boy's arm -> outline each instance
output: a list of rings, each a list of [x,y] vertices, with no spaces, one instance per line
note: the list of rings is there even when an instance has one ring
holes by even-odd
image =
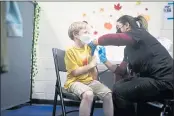
[[[94,80],[98,80],[97,76],[98,78],[98,73],[96,67],[95,67],[90,70],[91,76],[92,76]],[[91,55],[93,55],[90,57],[94,57],[92,56],[97,57],[95,56],[94,55],[94,51],[92,51],[92,50],[89,46],[88,48],[89,50]],[[93,52],[93,53],[92,54],[92,52]]]
[[[92,69],[90,68],[96,67],[90,64],[88,64],[88,65],[80,67],[79,67],[71,72],[71,73],[73,76],[77,76],[87,73]]]
[[[91,70],[91,76],[92,76],[94,80],[98,80],[97,76],[98,78],[98,73],[96,69],[96,67],[92,69]]]
[[[71,73],[72,75],[76,77],[77,76],[87,73],[93,68],[96,66],[95,63],[92,62],[87,65],[81,67],[77,65],[76,61],[75,63],[75,58],[73,53],[69,50],[67,52],[66,50],[65,57],[65,63],[67,71]]]

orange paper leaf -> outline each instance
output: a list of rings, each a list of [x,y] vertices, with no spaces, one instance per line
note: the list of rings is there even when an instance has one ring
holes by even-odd
[[[148,22],[150,20],[150,16],[148,15],[142,15]]]
[[[100,12],[104,12],[104,8],[100,8]]]
[[[112,24],[110,22],[106,22],[105,24],[104,22],[104,27],[109,30],[113,29],[112,28]]]

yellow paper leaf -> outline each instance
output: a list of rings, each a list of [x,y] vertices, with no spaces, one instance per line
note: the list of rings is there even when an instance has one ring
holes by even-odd
[[[142,3],[140,2],[142,1],[138,0],[136,1],[136,5],[140,5]]]
[[[86,17],[86,13],[83,13],[82,16],[85,17]]]

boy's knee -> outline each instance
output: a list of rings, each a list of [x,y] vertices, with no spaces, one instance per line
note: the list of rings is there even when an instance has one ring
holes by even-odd
[[[105,100],[111,100],[112,98],[112,93],[107,93],[104,97]]]
[[[82,99],[87,100],[85,101],[92,102],[93,101],[94,95],[92,91],[87,91],[82,94]]]

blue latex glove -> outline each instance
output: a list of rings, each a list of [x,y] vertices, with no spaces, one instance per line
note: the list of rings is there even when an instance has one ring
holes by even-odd
[[[88,45],[91,49],[91,55],[93,56],[97,46],[93,44],[92,40]]]
[[[105,47],[99,47],[98,53],[100,61],[100,62],[105,63],[107,60],[106,56],[106,52]]]

